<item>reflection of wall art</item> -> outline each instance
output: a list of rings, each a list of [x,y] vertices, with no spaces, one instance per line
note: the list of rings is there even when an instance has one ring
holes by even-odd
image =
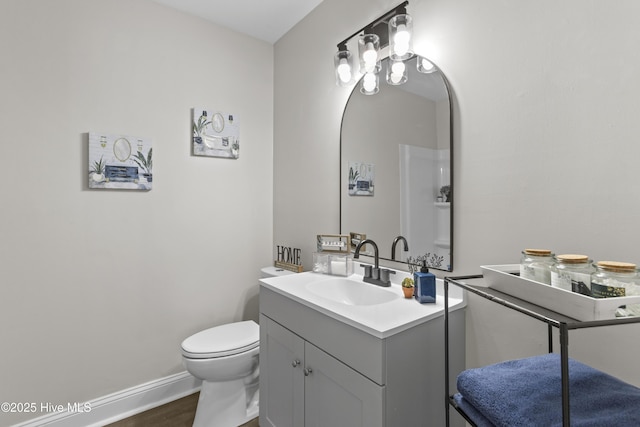
[[[89,133],[89,188],[106,189],[152,190],[152,144],[150,139],[123,135],[112,135],[101,133]]]
[[[193,154],[200,156],[219,157],[237,159],[239,156],[239,124],[238,117],[235,115],[202,108],[194,108],[192,120],[193,136]]]
[[[351,196],[374,196],[375,165],[366,163],[349,161],[349,183],[348,194]]]

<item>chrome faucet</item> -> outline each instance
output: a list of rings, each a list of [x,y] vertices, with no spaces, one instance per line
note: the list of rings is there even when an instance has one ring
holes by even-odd
[[[391,286],[391,284],[389,275],[396,272],[386,269],[379,269],[379,253],[377,245],[372,239],[364,239],[357,245],[354,255],[354,259],[359,259],[361,248],[366,244],[371,244],[374,248],[374,265],[373,270],[370,265],[361,265],[364,269],[363,281],[369,283],[385,287]]]
[[[404,243],[404,247],[403,249],[406,253],[409,250],[407,241],[403,236],[399,235],[394,240],[392,244],[391,257],[392,260],[395,260],[395,253],[397,244],[401,239]]]

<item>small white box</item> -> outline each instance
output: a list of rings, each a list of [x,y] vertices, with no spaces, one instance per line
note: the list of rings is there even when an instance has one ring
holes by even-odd
[[[538,282],[519,277],[519,264],[511,264],[509,265],[497,265],[481,266],[484,278],[489,287],[496,290],[580,321],[600,320],[616,318],[616,311],[618,307],[629,304],[640,304],[640,296],[619,297],[611,298],[595,298],[558,288]]]

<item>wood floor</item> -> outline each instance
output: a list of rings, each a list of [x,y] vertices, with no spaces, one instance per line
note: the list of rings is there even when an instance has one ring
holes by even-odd
[[[192,427],[195,416],[199,393],[196,393],[180,399],[111,424],[106,427]],[[257,418],[240,427],[258,427],[258,422]]]

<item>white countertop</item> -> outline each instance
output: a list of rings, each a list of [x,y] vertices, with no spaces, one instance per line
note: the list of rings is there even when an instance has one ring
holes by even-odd
[[[444,285],[442,279],[436,279],[436,303],[419,304],[414,298],[404,299],[400,283],[404,277],[410,277],[407,272],[398,271],[392,277],[393,284],[389,287],[381,287],[367,283],[368,286],[373,286],[383,291],[393,293],[399,297],[390,301],[374,305],[353,305],[343,304],[323,297],[307,289],[307,283],[331,280],[340,277],[310,272],[306,272],[278,277],[261,279],[260,284],[264,287],[320,312],[380,338],[385,338],[430,320],[444,315]],[[464,291],[455,286],[449,288],[449,307],[450,311],[458,310],[466,306]],[[362,276],[355,274],[346,278],[351,280],[362,281]]]

